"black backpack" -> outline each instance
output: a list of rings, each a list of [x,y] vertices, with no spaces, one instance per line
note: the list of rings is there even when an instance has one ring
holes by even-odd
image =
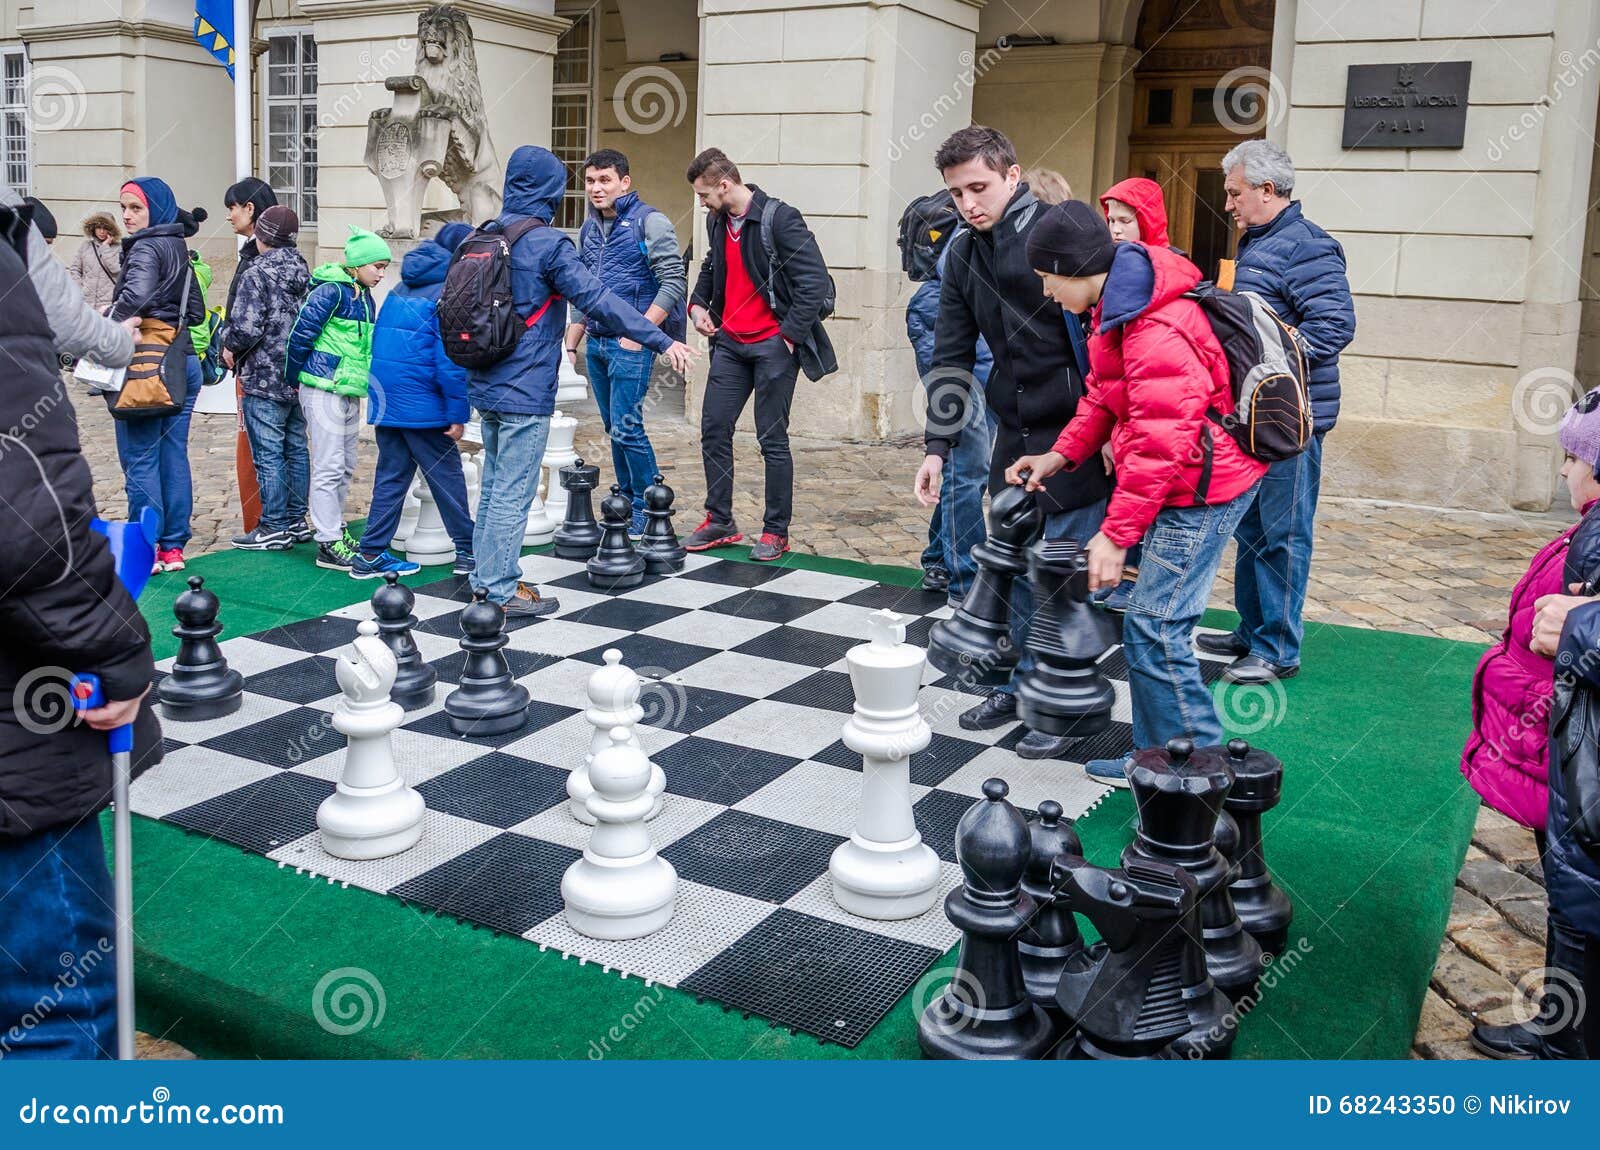
[[[447,357],[460,366],[471,369],[486,368],[510,356],[523,336],[560,297],[554,294],[530,317],[523,317],[516,311],[512,287],[511,250],[527,232],[547,225],[544,220],[526,216],[503,229],[495,222],[473,232],[455,251],[437,303],[438,324]]]
[[[899,221],[899,244],[903,271],[914,282],[927,282],[936,278],[938,258],[944,243],[962,223],[949,190],[942,189],[936,193],[915,199],[906,207]]]
[[[1211,408],[1207,418],[1224,429],[1248,454],[1267,463],[1290,458],[1306,449],[1313,433],[1313,417],[1308,387],[1308,355],[1305,341],[1296,328],[1286,323],[1255,292],[1232,292],[1205,281],[1184,295],[1198,303],[1226,355],[1236,411],[1225,416]]]
[[[768,261],[769,273],[766,291],[768,305],[776,315],[777,304],[774,284],[779,273],[779,265],[773,228],[777,208],[782,201],[769,197],[766,202],[761,219],[761,239]],[[837,296],[836,284],[829,272],[828,284],[818,319],[825,320],[834,314]]]

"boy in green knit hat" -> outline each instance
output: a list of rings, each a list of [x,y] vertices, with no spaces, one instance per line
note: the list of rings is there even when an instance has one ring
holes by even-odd
[[[286,382],[297,389],[308,428],[310,453],[309,511],[318,547],[316,563],[325,568],[349,571],[357,543],[344,528],[343,504],[355,469],[361,400],[367,395],[373,330],[377,311],[371,289],[381,282],[393,254],[383,239],[372,232],[352,226],[341,263],[322,264],[311,273],[311,288],[289,336],[284,372]]]

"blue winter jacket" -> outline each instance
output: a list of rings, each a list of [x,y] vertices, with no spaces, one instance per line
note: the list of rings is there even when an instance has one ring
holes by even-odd
[[[938,315],[942,279],[936,278],[920,284],[906,308],[906,330],[914,352],[919,377],[926,378],[930,372],[935,340],[935,327]],[[980,387],[986,385],[993,363],[993,356],[985,340],[981,336],[977,342],[977,360],[973,371]],[[978,401],[983,401],[980,393]]]
[[[1293,201],[1270,223],[1247,228],[1239,245],[1233,290],[1257,292],[1285,321],[1297,327],[1310,347],[1309,388],[1316,434],[1325,433],[1336,424],[1340,398],[1338,356],[1355,335],[1355,317],[1342,246],[1319,226],[1304,218],[1300,201]]]
[[[374,333],[367,417],[370,424],[400,428],[443,428],[455,423],[465,424],[470,418],[466,371],[447,357],[439,331],[436,306],[453,253],[431,240],[421,243],[403,258],[400,283],[392,290],[382,306]]]
[[[556,295],[570,301],[583,312],[659,354],[673,345],[667,334],[617,298],[583,266],[573,241],[560,231],[548,226],[530,229],[512,248],[512,287],[516,312],[530,318]],[[557,299],[524,334],[510,356],[486,368],[468,370],[468,387],[472,405],[482,411],[531,415],[552,414],[568,309]],[[523,145],[507,161],[502,214],[497,222],[504,227],[528,215],[550,222],[568,184],[566,168],[550,151],[533,145]]]

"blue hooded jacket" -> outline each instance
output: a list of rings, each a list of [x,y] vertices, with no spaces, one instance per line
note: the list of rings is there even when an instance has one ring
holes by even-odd
[[[526,332],[510,356],[486,368],[467,371],[471,403],[481,411],[545,416],[552,414],[567,316],[562,300],[571,300],[582,312],[659,354],[673,346],[669,336],[605,288],[583,265],[571,238],[549,225],[526,232],[512,249],[512,287],[516,312],[532,318],[554,296],[560,296]],[[526,144],[515,151],[507,162],[502,213],[497,222],[503,227],[528,216],[551,221],[567,187],[567,169],[549,150]]]
[[[367,414],[368,422],[377,426],[426,429],[466,423],[470,419],[466,371],[446,356],[437,321],[437,303],[453,252],[431,239],[418,245],[402,259],[400,284],[391,291],[382,306],[374,332]]]

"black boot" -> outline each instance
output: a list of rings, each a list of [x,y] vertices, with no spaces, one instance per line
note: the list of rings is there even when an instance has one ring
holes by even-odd
[[[980,702],[960,715],[958,721],[960,727],[965,730],[976,731],[998,728],[1016,720],[1016,697],[1013,693],[996,691],[987,696]]]

